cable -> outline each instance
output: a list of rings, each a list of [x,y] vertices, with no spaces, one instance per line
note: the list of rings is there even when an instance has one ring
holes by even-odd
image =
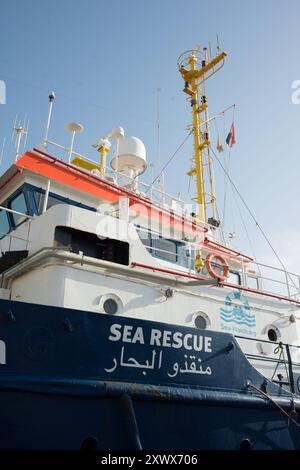
[[[254,389],[264,396],[266,398],[276,405],[281,412],[292,422],[299,428],[300,428],[300,424],[289,415],[273,398],[259,388],[254,385],[250,383],[249,382],[248,386]]]
[[[287,270],[284,264],[274,248],[268,238],[264,231],[256,219],[253,213],[247,204],[237,187],[228,173],[222,164],[215,151],[211,148],[213,154],[218,163],[226,175],[234,189],[244,205],[247,211],[255,223],[262,235],[274,254],[276,258],[282,267],[287,276],[289,277],[296,290],[299,292],[299,290],[290,274]]]
[[[193,132],[193,129],[191,129],[191,130],[173,154],[164,166],[160,172],[152,182],[150,186],[146,191],[146,193],[148,192],[153,185],[159,178],[167,167],[171,162],[173,160],[177,153],[183,146]]]

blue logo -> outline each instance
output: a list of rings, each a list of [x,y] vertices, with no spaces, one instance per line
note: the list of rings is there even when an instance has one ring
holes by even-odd
[[[247,299],[240,291],[236,291],[231,294],[228,294],[225,299],[225,303],[226,307],[221,307],[220,312],[220,316],[223,321],[227,323],[234,323],[240,326],[244,325],[252,328],[256,326],[256,319],[255,314],[251,314],[250,311],[251,308]],[[233,305],[233,303],[238,303],[241,305]]]

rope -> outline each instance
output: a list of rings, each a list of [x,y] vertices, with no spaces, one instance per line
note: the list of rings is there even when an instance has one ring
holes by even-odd
[[[252,384],[248,384],[248,387],[250,387],[254,389],[261,394],[266,398],[276,405],[276,406],[288,419],[289,420],[299,428],[300,428],[300,424],[289,415],[273,398],[265,392],[263,391],[259,388]]]
[[[283,361],[285,368],[285,372],[287,377],[289,381],[290,391],[291,389],[291,383],[289,374],[287,368],[286,359],[284,353],[283,343],[281,341],[276,349],[275,347],[274,354],[278,354],[278,353],[280,349],[280,355],[279,353],[278,361],[275,368],[274,372],[272,376],[271,381],[273,381],[273,379],[277,370],[281,360]]]

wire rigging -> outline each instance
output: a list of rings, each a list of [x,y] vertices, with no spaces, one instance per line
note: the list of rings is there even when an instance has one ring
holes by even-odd
[[[216,160],[226,175],[229,181],[239,197],[246,209],[252,219],[270,248],[283,269],[286,274],[290,279],[297,291],[299,291],[299,290],[290,274],[287,270],[283,262],[277,253],[266,234],[255,217],[239,190],[235,184],[224,166],[221,162],[216,153],[212,148],[212,152]]]
[[[163,167],[157,176],[155,177],[150,186],[146,191],[146,194],[154,184],[160,177],[165,170],[172,161],[181,148],[182,148],[190,136],[193,132],[193,129],[191,129],[187,136],[186,136],[182,142],[169,159]]]

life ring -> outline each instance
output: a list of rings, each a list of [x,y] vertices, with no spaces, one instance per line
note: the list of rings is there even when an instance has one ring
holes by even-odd
[[[207,272],[210,276],[221,281],[225,281],[229,274],[229,268],[228,264],[225,259],[221,256],[214,253],[209,253],[206,258],[205,265]],[[214,270],[212,264],[212,259],[216,260],[218,262],[222,265],[222,268],[223,274],[220,273]]]

